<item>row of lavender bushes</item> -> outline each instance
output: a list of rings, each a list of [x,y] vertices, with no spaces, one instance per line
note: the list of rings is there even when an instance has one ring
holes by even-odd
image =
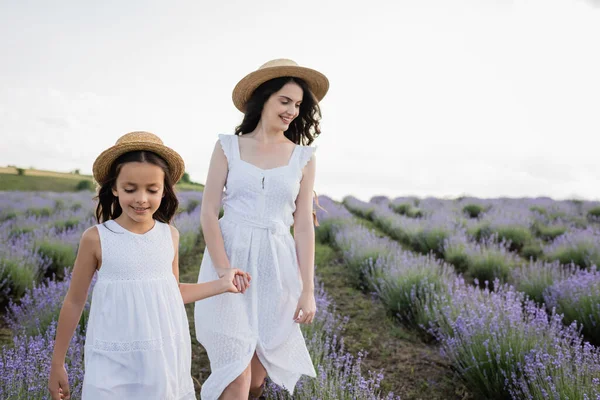
[[[58,315],[71,278],[69,268],[74,258],[67,259],[48,270],[49,263],[40,253],[39,246],[30,243],[37,240],[54,240],[58,243],[68,245],[71,253],[75,253],[78,240],[84,229],[93,224],[92,214],[81,209],[91,209],[91,202],[78,194],[41,194],[36,196],[14,192],[2,200],[3,215],[7,216],[0,225],[1,235],[9,240],[0,251],[3,279],[8,289],[2,298],[8,304],[5,319],[13,334],[12,342],[0,348],[0,399],[48,399],[47,382]],[[397,399],[392,393],[381,395],[380,386],[383,376],[378,372],[363,371],[361,353],[356,357],[345,351],[343,344],[343,332],[346,321],[334,312],[335,306],[320,286],[316,298],[319,312],[313,324],[304,328],[308,346],[318,372],[318,379],[303,379],[299,382],[294,399]],[[181,210],[174,222],[180,232],[180,251],[183,257],[196,251],[200,237],[199,220],[201,193],[185,192],[180,194]],[[80,398],[83,376],[83,353],[86,323],[90,305],[88,300],[82,319],[72,340],[66,360],[73,397]],[[289,399],[287,393],[272,384],[268,386],[267,397],[273,399]],[[16,291],[15,277],[20,277],[19,268],[26,268],[33,271]],[[77,218],[80,222],[59,231],[53,229],[63,221]],[[33,218],[28,211],[33,208],[46,210]],[[29,227],[16,234],[9,233],[17,231],[23,222]],[[60,212],[55,205],[61,203]],[[30,264],[23,263],[22,260],[30,260]],[[74,204],[87,204],[80,207]]]
[[[511,242],[498,237],[498,230],[490,236],[479,239],[466,233],[465,221],[456,215],[456,209],[464,210],[458,205],[453,214],[446,204],[452,203],[436,201],[435,210],[424,208],[438,217],[424,220],[409,219],[411,225],[404,224],[403,217],[389,212],[394,203],[387,203],[380,198],[368,203],[347,196],[344,200],[345,207],[357,214],[372,220],[386,233],[394,232],[394,228],[415,231],[420,235],[429,237],[431,242],[443,243],[440,251],[442,259],[453,266],[459,272],[463,272],[468,280],[476,280],[482,285],[486,283],[493,287],[494,282],[508,283],[523,292],[540,305],[544,304],[549,312],[555,311],[564,314],[567,323],[577,321],[582,324],[585,338],[596,345],[600,344],[600,332],[597,328],[600,317],[600,281],[595,263],[600,253],[600,232],[592,225],[598,222],[596,217],[590,218],[590,226],[560,235],[546,245],[547,253],[553,256],[542,259],[527,261],[515,251],[511,251]],[[504,227],[507,232],[510,226],[505,215],[510,215],[514,224],[540,213],[534,206],[525,207],[517,203],[503,211],[499,210],[484,224]],[[579,208],[572,209],[570,214],[567,207],[563,203],[562,217],[577,221]],[[592,211],[586,211],[588,215],[596,210],[591,202],[587,208]],[[430,255],[437,254],[430,250]],[[498,215],[504,215],[502,220]]]
[[[0,198],[0,307],[5,307],[10,299],[18,299],[35,284],[53,276],[62,280],[64,269],[73,265],[79,240],[83,231],[95,223],[94,213],[95,205],[88,192],[70,193],[50,193],[4,192]],[[196,209],[201,202],[201,193],[185,192],[181,194],[181,212],[191,213]],[[193,237],[187,235],[182,238],[183,251],[193,247]]]
[[[421,216],[399,220],[384,198],[377,198],[368,204],[353,198],[345,198],[347,208],[322,195],[320,202],[328,212],[318,212],[323,226],[318,238],[329,242],[340,250],[352,275],[357,278],[357,284],[377,293],[391,314],[437,341],[459,375],[473,391],[486,399],[588,399],[600,397],[600,363],[598,349],[583,338],[580,332],[582,325],[586,340],[598,343],[596,322],[600,316],[600,277],[593,265],[584,270],[574,265],[561,265],[560,261],[527,261],[518,257],[502,240],[464,241],[477,250],[476,255],[489,261],[490,267],[497,263],[486,252],[491,248],[499,258],[506,257],[511,266],[502,277],[513,285],[501,281],[492,272],[486,282],[472,276],[473,285],[455,272],[452,266],[432,253],[425,255],[404,250],[397,241],[382,237],[358,223],[349,211],[374,221],[387,234],[395,228],[399,231],[426,234],[436,230],[435,218],[446,221],[439,230],[448,233],[444,243],[458,231],[465,235],[460,219],[452,220],[438,216],[416,225],[414,221],[434,209],[439,211],[444,205],[419,209]],[[403,243],[407,242],[398,235],[393,238]]]
[[[470,249],[469,243],[478,243],[489,249],[491,253],[511,253],[529,260],[533,258],[548,261],[557,261],[563,264],[573,263],[582,267],[600,264],[600,208],[597,202],[552,201],[544,199],[513,199],[479,200],[471,199],[455,200],[425,199],[421,200],[401,198],[393,201],[383,197],[374,198],[369,204],[350,196],[344,199],[344,204],[354,213],[373,222],[388,235],[413,250],[425,254],[432,252],[441,258],[453,257],[457,268],[468,268],[470,259],[467,253]],[[415,203],[421,204],[417,214],[405,210]]]

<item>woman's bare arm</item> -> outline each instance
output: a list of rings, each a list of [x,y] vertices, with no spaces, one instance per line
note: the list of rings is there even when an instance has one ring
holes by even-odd
[[[294,214],[294,236],[298,260],[303,286],[302,293],[294,319],[301,323],[311,323],[317,308],[314,304],[314,265],[315,243],[315,236],[312,213],[313,209],[313,192],[316,168],[316,160],[314,154],[304,169],[301,183],[299,193],[296,200],[296,210]],[[298,315],[301,308],[303,312],[302,316]]]
[[[230,261],[226,253],[221,229],[218,221],[218,217],[221,206],[222,197],[228,174],[228,163],[220,141],[217,141],[212,154],[207,177],[203,194],[200,219],[207,250],[210,255],[213,264],[219,276],[222,277],[226,268],[231,268]],[[246,290],[249,282],[244,278],[238,276],[236,286],[242,292]]]

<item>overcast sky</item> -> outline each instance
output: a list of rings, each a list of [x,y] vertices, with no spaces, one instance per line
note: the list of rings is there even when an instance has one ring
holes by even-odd
[[[231,133],[242,117],[231,102],[231,91],[239,79],[271,58],[289,58],[327,74],[332,85],[322,105],[322,134],[318,139],[316,192],[340,199],[349,193],[365,200],[374,195],[456,196],[466,194],[482,197],[550,196],[554,198],[600,199],[600,164],[598,141],[600,130],[600,6],[592,0],[409,0],[329,1],[325,0],[197,1],[0,1],[0,164],[64,171],[78,169],[89,174],[95,157],[124,133],[135,130],[153,131],[183,156],[193,181],[205,181],[210,154],[219,133]]]

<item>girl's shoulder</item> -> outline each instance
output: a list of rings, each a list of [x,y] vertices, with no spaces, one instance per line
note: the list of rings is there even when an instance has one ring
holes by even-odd
[[[173,238],[174,239],[179,239],[180,234],[176,227],[170,224],[167,224],[170,229],[171,234]],[[157,222],[158,224],[158,221]]]
[[[99,246],[100,242],[100,235],[97,224],[95,225],[86,229],[82,235],[81,240],[82,243],[92,244],[97,243]]]
[[[101,243],[100,234],[97,226],[92,226],[84,231],[81,238],[78,252],[89,252],[94,254],[97,259],[101,259]]]

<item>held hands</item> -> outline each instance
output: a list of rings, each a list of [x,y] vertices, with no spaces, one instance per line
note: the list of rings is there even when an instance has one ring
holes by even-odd
[[[296,323],[305,324],[311,324],[313,320],[316,313],[316,303],[314,293],[313,291],[303,291],[299,299],[297,307],[293,318]]]
[[[48,384],[48,388],[50,392],[52,400],[66,400],[70,399],[70,392],[67,373],[64,364],[56,364],[52,363]]]
[[[216,268],[217,273],[220,277],[219,282],[223,283],[222,284],[223,292],[236,293],[244,293],[250,285],[251,277],[249,274],[241,270],[233,268]]]

